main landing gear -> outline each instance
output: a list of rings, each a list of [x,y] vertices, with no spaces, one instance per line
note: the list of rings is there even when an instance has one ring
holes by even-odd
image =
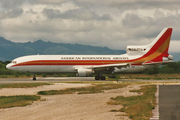
[[[95,76],[95,80],[106,80],[106,77],[104,76]]]
[[[102,73],[98,73],[98,76],[95,76],[95,80],[106,80],[106,77],[101,75],[103,74]]]

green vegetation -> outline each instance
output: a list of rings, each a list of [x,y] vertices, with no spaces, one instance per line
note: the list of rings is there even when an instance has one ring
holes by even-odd
[[[97,93],[101,93],[105,90],[116,89],[125,87],[129,84],[124,83],[120,83],[118,84],[96,84],[93,86],[88,87],[74,88],[70,88],[63,90],[57,90],[43,91],[39,91],[38,94],[41,95],[50,95],[65,94],[71,94],[75,93],[80,94],[90,94]]]
[[[24,106],[29,105],[34,101],[36,101],[40,99],[40,96],[32,95],[23,95],[19,96],[0,96],[0,108],[8,108],[13,107]]]
[[[49,83],[18,83],[14,84],[0,84],[0,88],[29,88],[36,87],[44,85],[52,85]]]
[[[178,62],[174,62],[158,67],[157,67],[144,71],[145,74],[151,74],[166,73],[170,74],[174,73],[178,73],[179,75],[180,71],[180,61]]]
[[[119,104],[123,105],[123,108],[119,110],[110,110],[113,112],[118,112],[116,111],[122,112],[126,112],[130,119],[131,118],[133,120],[149,120],[152,115],[152,109],[154,109],[155,105],[155,98],[156,86],[154,85],[145,85],[147,86],[143,86],[140,90],[134,90],[130,92],[140,92],[144,94],[139,96],[135,96],[127,97],[119,96],[115,98],[111,98],[111,99],[108,103],[108,104],[115,105],[119,105]]]
[[[6,69],[6,65],[10,62],[8,61],[4,62],[0,62],[0,77],[2,78],[6,78],[10,76],[16,77],[17,75],[19,78],[19,75],[23,75],[25,73],[21,73],[13,71]]]

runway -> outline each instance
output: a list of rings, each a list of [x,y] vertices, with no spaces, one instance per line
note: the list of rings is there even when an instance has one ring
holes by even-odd
[[[28,83],[43,82],[47,83],[48,82],[89,82],[93,81],[91,82],[96,81],[96,82],[98,81],[94,80],[94,77],[44,77],[46,78],[41,77],[37,77],[37,80],[35,81],[32,80],[32,78],[0,78],[0,84],[7,84],[22,83]],[[116,80],[106,80],[102,82],[116,81],[121,82],[119,81],[134,82],[180,82],[180,80],[141,80],[133,79],[135,80],[131,79],[118,79],[120,80],[114,79]]]
[[[95,81],[94,78],[95,77],[49,77],[43,78],[39,77],[38,79],[38,76],[36,81],[32,80],[32,78],[0,78],[0,84],[7,84],[22,83],[29,83],[42,82],[46,82],[44,83],[51,82],[73,82],[88,81]]]

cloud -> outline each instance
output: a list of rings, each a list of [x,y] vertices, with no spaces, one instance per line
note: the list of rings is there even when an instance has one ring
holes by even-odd
[[[68,1],[72,1],[70,0],[31,0],[32,3],[39,4],[60,4]]]
[[[171,53],[175,53],[180,51],[179,44],[180,46],[180,41],[174,40],[172,41],[171,41],[169,50]]]
[[[176,0],[170,0],[172,1],[166,0],[150,0],[146,1],[142,0],[119,0],[121,1],[114,0],[110,0],[112,1],[105,0],[105,4],[109,6],[115,7],[121,9],[129,9],[133,10],[140,9],[146,9],[161,8],[174,10],[175,9],[179,9],[180,2]]]
[[[1,8],[5,10],[7,10],[17,8],[21,6],[25,1],[26,3],[26,0],[1,0],[0,3]]]
[[[4,37],[10,40],[17,42],[21,42],[34,41],[40,39],[47,41],[56,42],[71,43],[75,43],[98,46],[104,46],[109,47],[115,49],[126,49],[126,46],[131,44],[147,44],[151,43],[154,38],[160,33],[163,28],[168,27],[172,27],[173,29],[172,40],[180,41],[180,33],[179,35],[180,27],[180,7],[179,9],[180,4],[177,0],[167,1],[168,0],[156,1],[132,0],[126,1],[128,0],[97,0],[38,0],[2,0],[0,3],[0,36]],[[178,51],[178,46],[176,45],[174,49],[174,50]]]
[[[7,17],[12,18],[19,16],[23,13],[23,10],[19,8],[16,8],[12,10],[7,12],[6,15]]]
[[[96,14],[97,13],[89,11],[82,9],[70,10],[62,13],[62,12],[58,10],[48,9],[44,9],[44,13],[49,19],[53,19],[58,18],[65,19],[80,20],[84,21],[91,20],[112,20],[111,16],[109,14],[105,14],[101,16]]]
[[[128,14],[130,13],[126,14],[125,18],[122,19],[122,23],[124,27],[133,28],[135,28],[143,26],[148,26],[153,22],[153,18],[149,17],[143,17],[143,18],[135,14]]]
[[[169,11],[162,9],[158,9],[153,12],[152,16],[140,15],[137,13],[132,13],[134,12],[129,13],[128,12],[122,20],[122,25],[127,29],[132,29],[131,36],[138,40],[137,38],[144,37],[148,38],[152,38],[157,35],[158,31],[160,31],[164,28],[168,27],[172,27],[174,29],[172,39],[174,39],[178,40],[180,37],[177,32],[179,31],[179,29],[180,23],[178,22],[180,18],[180,13],[178,12]],[[135,32],[134,30],[135,28]]]
[[[0,11],[0,19],[9,18],[14,18],[20,16],[23,12],[23,10],[19,8],[15,8],[15,9],[4,12],[5,11]]]

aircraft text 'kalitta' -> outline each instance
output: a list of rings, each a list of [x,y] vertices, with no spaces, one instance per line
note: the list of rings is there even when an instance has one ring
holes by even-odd
[[[126,57],[61,57],[61,60],[127,60],[130,58]]]
[[[147,49],[145,48],[128,48],[128,51],[145,51]]]

